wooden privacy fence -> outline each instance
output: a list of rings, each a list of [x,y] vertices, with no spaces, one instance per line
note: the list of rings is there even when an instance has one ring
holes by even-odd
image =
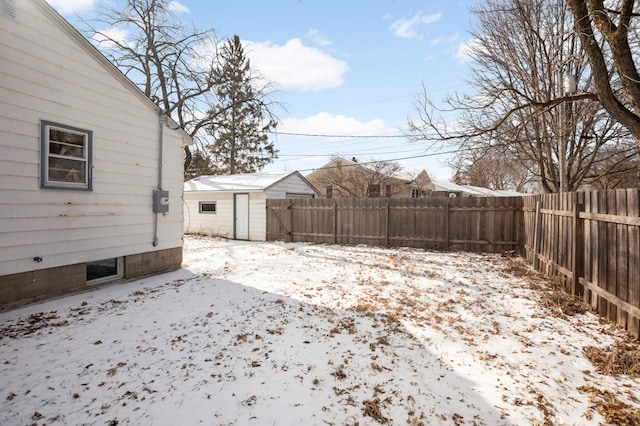
[[[525,255],[535,268],[550,274],[558,274],[564,277],[568,291],[588,303],[600,314],[624,327],[636,338],[640,338],[640,228],[639,189],[629,189],[542,195],[524,197]]]
[[[364,199],[301,199],[267,200],[267,239],[271,241],[307,242],[339,244],[360,244],[445,250],[451,249],[494,253],[521,249],[523,238],[522,197],[495,197],[491,198],[433,198],[411,199],[376,198]]]
[[[499,198],[362,199],[301,199],[267,200],[267,239],[284,241],[410,247],[439,250],[457,250],[495,253],[514,250],[525,255],[538,271],[562,276],[568,292],[589,304],[600,314],[624,327],[636,338],[640,337],[640,189],[629,189]]]

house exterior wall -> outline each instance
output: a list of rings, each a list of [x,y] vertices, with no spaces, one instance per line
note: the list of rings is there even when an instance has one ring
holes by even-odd
[[[199,190],[185,191],[184,196],[185,206],[184,233],[196,233],[227,238],[234,238],[234,194],[249,193],[249,239],[253,241],[266,241],[266,199],[281,199],[303,196],[314,197],[317,193],[296,173],[288,176],[263,190],[213,191]],[[199,202],[216,202],[216,213],[200,213]]]
[[[254,241],[266,241],[266,192],[261,192],[259,193],[251,193],[249,196],[249,240]]]
[[[184,193],[185,209],[184,232],[215,236],[232,239],[234,238],[234,194],[249,194],[249,239],[253,241],[266,241],[266,200],[264,191],[240,191],[236,192],[218,191],[194,191]],[[216,202],[216,213],[199,213],[199,202]]]
[[[233,238],[233,192],[207,191],[197,191],[195,192],[184,192],[184,199],[185,204],[184,215],[184,232],[223,237],[224,238]],[[199,213],[199,202],[216,202],[216,213]]]
[[[298,174],[292,174],[266,189],[266,199],[282,199],[287,198],[287,196],[305,195],[310,196],[315,196],[316,194],[314,190],[310,188],[309,184],[299,177]]]
[[[183,133],[163,127],[163,166],[159,168],[160,122],[154,106],[105,65],[105,60],[81,42],[81,36],[40,0],[17,0],[15,17],[0,14],[0,151],[0,288],[12,288],[10,277],[25,273],[31,274],[102,259],[164,251],[174,252],[182,247],[182,147],[186,141]],[[93,132],[92,157],[92,190],[44,189],[40,188],[40,131],[41,119]],[[157,245],[153,246],[156,215],[152,212],[152,191],[159,186],[158,170],[162,170],[162,187],[169,192],[169,213],[157,215]],[[8,290],[0,294],[0,306],[9,298]],[[51,282],[50,287],[54,293],[65,286]],[[47,283],[41,283],[40,293],[47,293]],[[178,267],[181,263],[175,258],[168,267]]]
[[[366,198],[370,196],[368,189],[369,184],[379,184],[379,198],[411,198],[412,189],[416,187],[410,180],[381,175],[359,164],[343,159],[334,159],[324,166],[308,175],[306,179],[318,190],[323,198]],[[331,186],[331,197],[327,192]]]
[[[0,308],[4,309],[16,306],[29,302],[41,300],[87,289],[86,274],[86,263],[81,263],[68,265],[13,274],[3,276],[0,280]],[[132,279],[173,269],[182,262],[182,247],[174,248],[124,256],[124,279]]]

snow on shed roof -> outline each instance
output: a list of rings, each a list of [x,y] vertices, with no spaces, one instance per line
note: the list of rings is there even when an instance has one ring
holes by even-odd
[[[264,190],[291,175],[300,173],[296,171],[286,171],[284,172],[263,172],[242,174],[224,175],[208,175],[195,178],[185,182],[184,187],[184,192],[197,191],[236,191],[240,190],[251,191],[257,191]]]

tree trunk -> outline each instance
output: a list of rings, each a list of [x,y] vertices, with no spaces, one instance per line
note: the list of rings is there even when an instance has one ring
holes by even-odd
[[[594,78],[596,93],[601,104],[613,117],[629,130],[636,140],[640,150],[640,117],[625,107],[622,101],[616,97],[611,87],[610,74],[605,58],[593,31],[592,22],[586,0],[567,0],[567,5],[574,17],[574,26],[589,60]],[[627,42],[627,37],[621,37],[619,32],[614,36],[611,32],[613,25],[608,18],[601,1],[589,0],[593,16],[598,15],[598,27],[611,49],[614,64],[618,75],[627,80],[623,84],[626,88],[630,85],[638,86],[638,80],[629,80],[638,74],[632,59],[625,56],[631,54],[631,50],[623,48]],[[625,91],[629,98],[624,101],[629,101],[634,105],[640,105],[640,99],[634,99],[633,95],[640,92],[635,86],[632,90]],[[623,26],[615,30],[629,32],[628,27]],[[629,3],[633,4],[632,0],[624,0],[623,10]]]

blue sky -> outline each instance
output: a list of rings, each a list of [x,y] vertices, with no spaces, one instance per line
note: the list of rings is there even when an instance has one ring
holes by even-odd
[[[441,164],[448,156],[437,154],[441,147],[434,148],[422,143],[410,143],[401,136],[408,119],[416,116],[412,103],[423,82],[435,101],[454,91],[464,91],[468,67],[465,46],[471,41],[468,32],[472,18],[467,9],[477,2],[473,0],[376,0],[361,1],[325,0],[182,0],[172,3],[178,18],[202,28],[214,28],[220,39],[237,34],[245,43],[245,50],[253,65],[269,80],[278,84],[275,98],[287,108],[276,112],[282,122],[274,139],[281,156],[266,171],[300,170],[304,175],[326,163],[332,154],[362,160],[398,160],[408,170],[426,169],[433,178],[447,179],[453,172]],[[77,16],[89,19],[102,0],[47,0],[73,24]],[[348,138],[311,137],[302,134],[355,136]],[[362,136],[396,136],[386,138]]]

